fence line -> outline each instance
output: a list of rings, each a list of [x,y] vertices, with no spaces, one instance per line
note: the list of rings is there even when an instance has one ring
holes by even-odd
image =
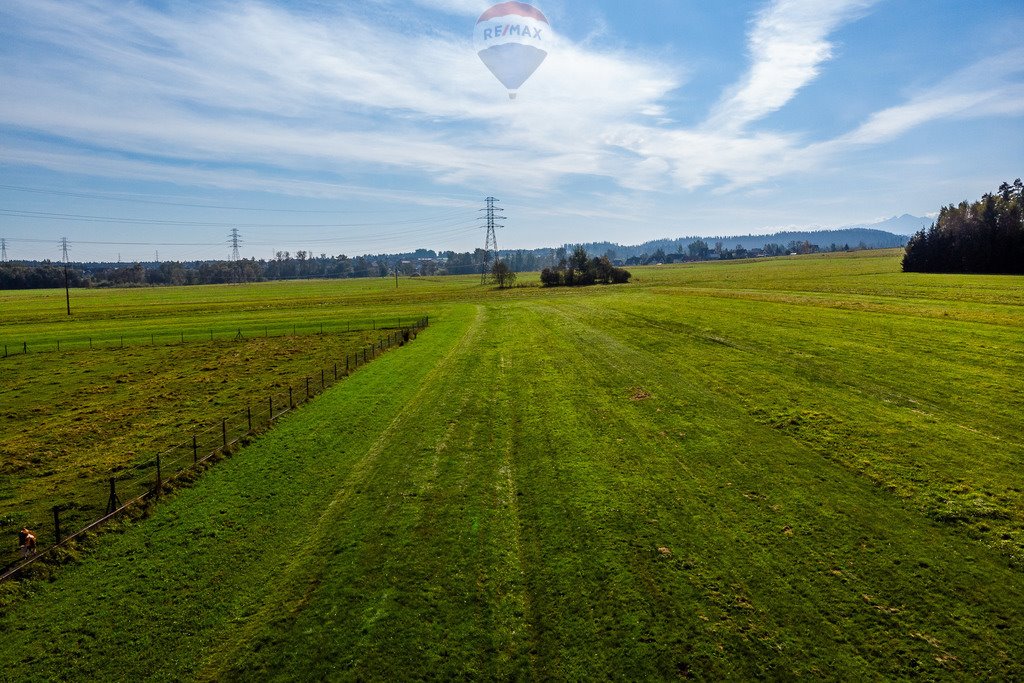
[[[113,333],[98,334],[92,337],[84,336],[15,341],[9,340],[2,342],[2,358],[38,353],[78,350],[107,350],[127,348],[134,346],[168,346],[207,341],[238,341],[247,339],[291,336],[396,330],[414,327],[418,318],[384,318],[359,319],[345,323],[325,323],[245,325],[236,325],[231,327],[193,328],[186,330],[127,334]]]
[[[290,381],[287,388],[267,395],[256,405],[250,404],[243,410],[237,411],[198,431],[193,431],[188,440],[165,448],[144,461],[118,467],[103,484],[103,495],[86,504],[66,503],[52,506],[52,524],[35,524],[27,527],[36,531],[40,549],[33,555],[7,564],[7,568],[0,576],[0,583],[15,577],[26,568],[76,539],[145,502],[159,499],[167,486],[188,473],[200,473],[200,467],[220,454],[225,454],[242,440],[272,427],[274,422],[329,388],[391,348],[402,346],[416,338],[417,333],[429,324],[429,318],[425,316],[404,327],[389,330],[374,343],[366,345],[353,354],[346,353],[343,367],[340,360],[328,368],[320,368],[318,375],[305,375],[297,391]],[[69,535],[63,536],[60,527],[81,524],[84,516],[85,524]],[[104,511],[97,517],[89,518],[89,510]],[[70,511],[78,511],[76,515],[61,515]],[[125,493],[128,501],[122,502],[121,493]]]

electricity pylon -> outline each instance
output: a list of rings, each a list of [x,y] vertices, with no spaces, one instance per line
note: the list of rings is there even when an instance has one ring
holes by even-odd
[[[240,260],[240,254],[239,249],[241,241],[238,229],[233,227],[229,236],[232,246],[232,261],[236,261]]]
[[[482,210],[486,212],[484,219],[487,221],[487,228],[482,266],[481,281],[482,284],[486,283],[491,269],[492,263],[497,262],[498,256],[498,250],[495,229],[505,225],[496,222],[503,219],[495,213],[504,211],[505,210],[494,206],[499,200],[493,197],[486,197],[486,208]]]

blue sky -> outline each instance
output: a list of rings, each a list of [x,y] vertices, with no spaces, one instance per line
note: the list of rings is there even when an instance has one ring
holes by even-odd
[[[538,1],[559,41],[513,103],[474,52],[475,20],[490,3],[467,0],[239,2],[5,0],[0,6],[0,232],[10,258],[60,258],[57,240],[68,237],[74,260],[226,258],[231,227],[243,235],[242,255],[268,259],[277,250],[357,254],[422,248],[467,250],[483,244],[478,212],[488,194],[499,198],[508,218],[497,238],[502,249],[598,240],[633,243],[664,236],[733,234],[872,222],[903,213],[925,215],[1024,174],[1024,5],[1018,2],[900,2],[893,0],[763,0],[756,2],[561,0]]]

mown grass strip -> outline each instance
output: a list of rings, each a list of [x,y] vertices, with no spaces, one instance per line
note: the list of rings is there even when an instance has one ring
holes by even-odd
[[[77,565],[65,568],[57,584],[4,584],[3,591],[27,591],[32,597],[16,599],[19,611],[25,600],[41,605],[33,621],[56,645],[10,671],[15,677],[51,676],[72,670],[76,677],[151,677],[171,679],[195,675],[210,644],[230,636],[237,624],[256,613],[262,601],[271,599],[268,589],[304,547],[310,520],[319,517],[351,461],[349,446],[329,447],[348,437],[371,444],[378,437],[379,415],[401,408],[421,373],[429,370],[432,353],[449,339],[442,324],[440,334],[428,333],[402,353],[388,354],[288,419],[239,456],[231,459],[154,511],[150,520],[130,523],[123,534],[109,535]],[[22,634],[35,643],[38,636],[20,632],[0,649],[0,660],[20,659]],[[20,612],[7,609],[1,618],[5,633],[15,634]],[[144,630],[131,626],[139,617],[148,621]],[[125,657],[102,654],[120,648]],[[242,570],[252,561],[260,566]],[[80,641],[82,631],[91,636]]]

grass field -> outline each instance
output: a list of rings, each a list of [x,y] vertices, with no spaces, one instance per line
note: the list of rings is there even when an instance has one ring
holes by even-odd
[[[305,283],[299,289],[274,283],[249,287],[75,290],[72,296],[74,316],[66,316],[63,292],[12,291],[0,293],[4,317],[0,325],[0,342],[11,355],[0,360],[0,529],[8,539],[24,525],[37,530],[48,543],[53,537],[52,506],[60,506],[64,532],[77,530],[103,513],[108,499],[107,478],[123,478],[121,496],[125,500],[151,485],[154,455],[198,433],[200,441],[219,441],[219,421],[253,405],[262,417],[268,395],[293,388],[304,392],[304,378],[327,370],[384,333],[423,315],[413,301],[388,301],[386,306],[366,306],[388,288],[378,281],[349,284],[342,296],[325,297],[323,283]],[[13,543],[0,548],[0,567],[14,560]],[[215,427],[217,434],[203,436],[206,429]],[[191,461],[183,455],[178,466]]]
[[[54,581],[2,585],[0,669],[14,680],[69,678],[240,679],[579,678],[1024,678],[1024,383],[1024,291],[1018,278],[900,274],[898,252],[875,253],[642,269],[632,285],[567,291],[529,287],[499,293],[462,278],[415,281],[397,292],[376,281],[118,292],[117,317],[127,325],[167,297],[167,310],[295,317],[320,309],[363,319],[388,312],[428,313],[432,323],[415,344],[383,357],[281,422],[275,429],[140,520],[102,537],[80,563],[63,568]],[[31,295],[10,324],[35,331]],[[92,327],[105,327],[110,305],[98,293]]]

